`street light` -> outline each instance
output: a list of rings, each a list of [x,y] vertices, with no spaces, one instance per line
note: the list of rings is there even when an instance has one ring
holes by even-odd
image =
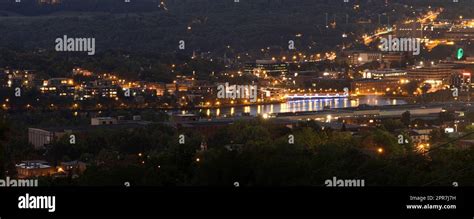
[[[381,154],[384,152],[383,147],[382,149],[381,147],[377,149],[377,151],[380,155]]]

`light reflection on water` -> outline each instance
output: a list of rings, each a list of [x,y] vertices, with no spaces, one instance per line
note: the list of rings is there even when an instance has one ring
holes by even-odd
[[[381,97],[369,96],[371,97],[363,97],[355,99],[350,99],[346,98],[342,99],[322,99],[302,100],[292,101],[284,103],[264,105],[241,106],[213,109],[205,109],[200,111],[208,115],[216,116],[233,115],[244,113],[248,113],[255,116],[255,115],[269,113],[303,112],[308,111],[319,111],[325,108],[341,108],[356,107],[363,104],[378,106],[393,105],[402,105],[407,103],[403,100],[399,99],[393,99]]]

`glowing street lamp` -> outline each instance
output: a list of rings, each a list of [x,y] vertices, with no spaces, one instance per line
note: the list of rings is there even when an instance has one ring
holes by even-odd
[[[381,154],[384,152],[383,147],[382,149],[381,147],[377,149],[377,151],[380,155]]]

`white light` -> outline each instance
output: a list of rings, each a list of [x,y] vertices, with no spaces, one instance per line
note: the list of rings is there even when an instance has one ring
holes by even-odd
[[[445,128],[445,133],[454,133],[454,128]]]
[[[327,120],[328,124],[330,121],[331,123],[332,117],[331,115],[327,115]]]

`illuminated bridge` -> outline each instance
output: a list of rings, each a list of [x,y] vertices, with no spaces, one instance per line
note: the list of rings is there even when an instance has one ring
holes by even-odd
[[[343,98],[347,98],[350,96],[347,94],[341,94],[335,93],[337,94],[302,94],[288,95],[284,97],[288,100],[296,100],[313,99],[336,99]]]

